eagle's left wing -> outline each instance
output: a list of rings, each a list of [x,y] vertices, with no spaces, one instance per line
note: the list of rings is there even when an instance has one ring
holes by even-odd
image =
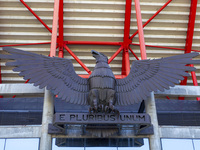
[[[33,53],[12,48],[8,47],[4,47],[3,50],[11,54],[9,55],[0,55],[0,59],[4,59],[15,60],[12,62],[8,62],[7,61],[6,66],[12,66],[14,67],[13,71],[21,72],[19,74],[19,75],[24,77],[25,80],[30,79],[28,83],[34,83],[35,86],[39,86],[39,88],[42,88],[47,87],[47,89],[52,91],[55,95],[58,95],[58,97],[71,103],[78,104],[87,105],[88,103],[87,99],[89,91],[88,83],[88,79],[84,78],[82,78],[76,74],[72,63],[71,60],[62,58],[54,57],[48,57],[46,56]]]
[[[120,105],[128,105],[140,102],[143,100],[146,100],[149,95],[150,97],[150,92],[160,90],[160,91],[164,91],[164,89],[169,89],[169,87],[179,83],[179,80],[184,80],[183,76],[188,76],[190,75],[184,71],[194,71],[195,69],[194,67],[184,66],[187,64],[193,64],[200,63],[200,60],[190,60],[194,57],[198,56],[200,54],[198,53],[187,53],[189,54],[185,54],[159,59],[149,60],[145,60],[133,61],[132,66],[129,74],[126,78],[122,79],[117,79],[116,86],[116,94],[117,104]]]

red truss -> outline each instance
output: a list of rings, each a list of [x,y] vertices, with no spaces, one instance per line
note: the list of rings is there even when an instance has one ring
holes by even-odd
[[[190,53],[191,51],[195,51],[200,52],[199,50],[192,50],[192,44],[194,28],[196,12],[197,4],[197,0],[191,0],[191,4],[189,20],[188,26],[187,37],[185,47],[185,49],[170,47],[159,46],[151,45],[145,45],[143,29],[149,23],[173,0],[169,0],[151,17],[150,17],[148,21],[142,24],[142,19],[139,0],[134,0],[135,4],[135,9],[136,13],[138,30],[130,37],[130,29],[132,0],[126,0],[125,10],[124,33],[124,37],[122,42],[117,42],[97,41],[99,42],[93,41],[64,41],[63,34],[64,31],[63,26],[63,0],[55,0],[54,4],[54,8],[53,21],[52,29],[50,29],[40,17],[22,0],[19,1],[35,16],[50,33],[52,33],[51,42],[39,43],[20,44],[6,45],[1,45],[0,47],[11,46],[35,45],[44,44],[51,44],[50,55],[51,57],[56,55],[56,49],[59,49],[58,57],[64,57],[64,49],[85,69],[88,75],[79,75],[86,78],[92,73],[81,60],[69,49],[68,45],[112,45],[119,46],[119,49],[112,55],[108,61],[109,64],[121,51],[123,53],[122,58],[122,68],[121,75],[116,75],[117,79],[126,77],[129,73],[130,69],[129,56],[129,50],[138,61],[139,59],[129,45],[133,45],[140,46],[141,59],[147,59],[146,52],[146,47],[162,48],[166,49],[181,50],[186,52],[184,53]],[[198,86],[195,72],[191,72],[194,86]],[[139,43],[141,44],[132,43],[132,39],[138,34],[139,36]],[[181,82],[181,85],[186,85],[187,81],[186,77],[185,80]],[[0,73],[0,83],[2,82]],[[60,34],[57,37],[57,31]]]

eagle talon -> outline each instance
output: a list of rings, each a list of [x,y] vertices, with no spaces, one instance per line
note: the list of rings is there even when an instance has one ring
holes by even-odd
[[[107,113],[111,112],[109,110],[109,107],[107,106],[105,106],[105,112]]]
[[[115,109],[114,108],[113,113],[119,115],[120,114],[119,110]]]
[[[114,111],[115,108],[114,105],[110,105],[110,107],[108,107],[112,110],[110,111]]]
[[[94,107],[93,110],[94,113],[97,113],[98,111],[97,107]]]
[[[97,107],[90,107],[89,109],[89,113],[92,114],[93,113],[97,113],[98,112]]]
[[[98,107],[98,111],[103,113],[104,111],[104,105],[102,104],[101,103]]]
[[[91,115],[93,111],[91,107],[89,108],[89,112]]]

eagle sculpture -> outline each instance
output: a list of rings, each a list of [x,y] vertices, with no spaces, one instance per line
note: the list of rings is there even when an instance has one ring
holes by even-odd
[[[91,75],[87,78],[81,78],[75,71],[71,60],[57,57],[50,57],[16,49],[8,47],[4,47],[3,50],[11,54],[9,55],[0,55],[0,59],[7,59],[14,60],[14,62],[7,62],[5,66],[14,66],[13,71],[20,72],[19,75],[24,77],[25,80],[30,79],[29,83],[34,83],[34,86],[39,86],[40,89],[45,87],[50,90],[61,99],[71,103],[83,105],[90,105],[89,111],[94,113],[103,112],[116,112],[115,105],[131,105],[145,100],[150,96],[150,92],[159,90],[162,91],[179,83],[179,80],[184,80],[183,76],[190,76],[186,71],[195,71],[195,67],[186,66],[186,64],[195,64],[200,63],[200,60],[190,60],[194,57],[198,56],[198,53],[191,53],[158,59],[133,61],[129,75],[125,78],[121,79],[116,79],[109,65],[107,56],[99,52],[92,50],[92,54],[96,59],[96,65]]]

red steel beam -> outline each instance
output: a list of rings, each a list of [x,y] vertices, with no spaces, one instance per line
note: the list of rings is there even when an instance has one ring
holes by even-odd
[[[186,41],[185,48],[185,53],[190,53],[192,50],[193,34],[194,32],[195,20],[196,14],[197,4],[197,0],[191,0],[191,4],[189,17],[188,26]],[[181,85],[186,85],[187,83],[187,77],[185,77],[185,78],[181,83]],[[195,76],[193,77],[192,75],[193,80],[196,80]]]
[[[124,49],[123,52],[122,62],[122,66],[121,75],[123,75],[128,76],[128,75],[130,71],[130,65],[129,54],[128,49]]]
[[[64,57],[64,53],[63,49],[64,51],[63,47],[61,48],[59,48],[58,57],[63,58]]]
[[[117,45],[115,46],[119,45],[123,45],[123,42],[101,42],[85,41],[65,41],[65,44],[72,45],[78,45],[76,44],[81,45]],[[150,47],[159,48],[167,49],[178,50],[184,51],[186,50],[182,48],[178,48],[163,46],[147,45],[145,44],[146,47]],[[45,44],[49,44],[52,42],[47,42],[45,43],[38,43],[24,44],[8,45],[0,45],[0,47],[13,46],[29,45]],[[140,44],[135,43],[131,43],[131,45],[140,46]],[[195,50],[191,49],[191,51],[198,52],[200,52],[200,50]]]
[[[53,16],[52,29],[51,44],[50,53],[50,57],[55,57],[56,55],[57,44],[58,36],[57,38],[58,24],[59,16],[59,12],[63,10],[59,10],[60,6],[60,0],[54,0],[54,11]],[[60,53],[59,57],[62,57]],[[57,95],[56,96],[57,98]]]
[[[56,56],[56,48],[57,36],[58,20],[58,16],[59,4],[59,0],[55,0],[54,5],[54,10],[53,19],[52,28],[53,26],[52,31],[51,42],[50,57],[52,57]],[[28,83],[30,81],[28,80],[24,83]],[[17,96],[15,95],[11,98],[15,98]]]
[[[136,59],[139,60],[139,59],[136,54],[135,54],[131,48],[130,46],[129,49]]]
[[[132,0],[126,0],[125,13],[124,29],[124,33],[123,46],[124,47],[122,57],[122,69],[121,73],[122,75],[126,75],[127,76],[129,74],[130,70],[129,52],[129,44],[131,43],[130,36],[130,28],[131,12]]]
[[[125,14],[124,29],[124,34],[123,45],[125,49],[128,49],[129,44],[131,43],[130,36],[130,27],[131,13],[132,0],[126,0]]]
[[[51,40],[50,44],[51,42],[50,57],[52,57],[56,56],[56,48],[57,36],[58,20],[58,16],[59,4],[59,0],[55,0],[54,5],[54,10],[53,19],[52,28],[53,26],[52,31],[53,29],[52,33]],[[24,83],[28,83],[30,81],[28,80]],[[13,96],[11,97],[14,98],[17,96],[15,95]],[[19,0],[21,1],[23,0]]]
[[[78,45],[76,44],[81,45],[111,45],[118,46],[123,45],[123,42],[112,42],[98,41],[65,41],[65,44],[70,45]],[[123,46],[121,46],[110,58],[108,61],[108,63],[112,63],[110,62],[123,50]]]
[[[144,45],[147,47],[161,48],[166,49],[178,50],[185,51],[185,49],[179,48],[168,47],[162,46],[148,45]],[[135,43],[131,43],[131,45],[140,46],[140,44]],[[200,50],[192,50],[190,51],[200,52]]]
[[[140,46],[141,58],[142,60],[147,59],[146,50],[145,42],[144,37],[144,35],[142,23],[142,19],[140,7],[140,3],[139,0],[135,0],[135,8],[136,12],[137,22],[139,37]],[[167,97],[168,99],[170,98],[168,97]]]
[[[82,69],[85,69],[88,73],[89,74],[93,73],[85,66],[85,64],[72,52],[65,44],[64,47],[75,60],[84,68]]]
[[[135,0],[135,8],[136,12],[137,22],[139,37],[140,47],[141,57],[142,61],[143,59],[147,59],[146,52],[145,42],[144,38],[144,34],[143,30],[142,21],[141,13],[140,4],[139,0]]]
[[[52,31],[42,20],[29,6],[22,0],[19,1],[34,15],[43,25],[44,27],[45,25],[45,27],[48,31],[52,33]]]
[[[60,0],[59,9],[59,35],[58,42],[59,50],[58,57],[59,57],[63,58],[64,56],[64,51],[63,47],[64,43],[64,39],[63,32],[64,34],[63,21],[63,12],[64,14],[63,9],[63,4],[64,6],[63,1],[64,0]]]
[[[4,45],[0,45],[0,47],[6,47],[19,46],[32,45],[38,45],[42,44],[40,45],[45,44],[51,44],[51,42],[44,42],[40,43],[32,43],[22,44],[18,44]]]
[[[59,11],[59,1],[61,0],[55,0],[54,3],[54,9],[53,18],[52,29],[51,44],[50,53],[50,57],[52,57],[56,56],[56,52],[57,38],[58,23]]]
[[[152,21],[150,20],[153,20],[165,7],[173,0],[168,0],[155,14],[146,22],[144,23],[143,28],[148,24]],[[138,34],[138,29],[130,38],[131,39],[134,37],[136,37],[134,36]]]
[[[112,60],[123,50],[123,46],[122,46],[109,58],[108,63],[108,64],[111,63]]]
[[[196,75],[195,71],[191,71],[191,72],[193,83],[194,86],[198,86],[198,81],[197,83]],[[194,65],[192,64],[190,64],[190,67],[194,67]],[[200,100],[198,97],[197,100]]]
[[[191,0],[190,15],[189,14],[188,28],[186,40],[185,50],[186,49],[185,53],[190,53],[192,48],[193,38],[194,29],[195,25],[195,21],[197,8],[197,1],[199,0]]]
[[[70,45],[116,45],[117,46],[122,44],[122,42],[112,42],[98,41],[65,41],[65,44]]]
[[[185,53],[190,53],[192,49],[193,37],[194,30],[195,24],[196,12],[197,8],[197,4],[198,0],[191,0],[190,13],[189,15],[188,26],[186,41],[185,48]],[[197,80],[195,72],[191,72],[193,83],[194,86],[198,86]],[[180,84],[182,85],[186,85],[187,83],[187,77],[185,77],[184,80],[182,80]],[[179,99],[183,100],[185,98],[183,97],[179,97]],[[196,99],[200,101],[200,97],[199,97]],[[194,66],[192,65],[191,65],[189,66]]]

